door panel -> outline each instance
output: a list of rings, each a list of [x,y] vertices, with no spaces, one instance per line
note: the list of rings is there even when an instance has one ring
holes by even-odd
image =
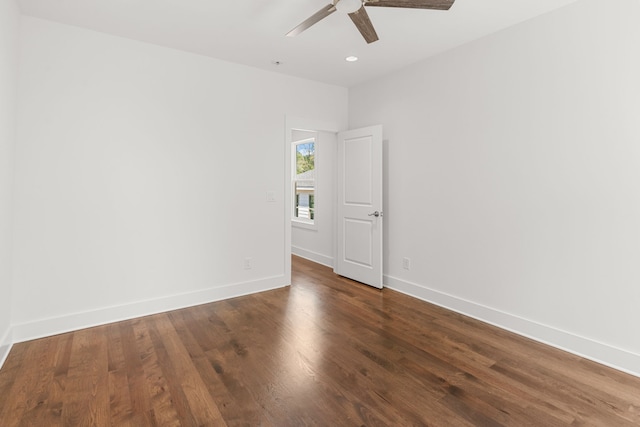
[[[378,288],[382,288],[382,215],[374,216],[374,212],[382,212],[382,126],[374,126],[345,132],[338,134],[338,162],[337,185],[338,195],[337,216],[337,253],[335,265],[336,273]]]
[[[372,142],[370,137],[344,140],[344,164],[349,166],[344,171],[344,203],[357,205],[372,206],[372,193],[371,195],[372,179],[371,169],[372,165]]]
[[[344,232],[345,236],[344,241],[344,257],[346,261],[358,264],[367,267],[373,267],[371,248],[373,229],[371,221],[364,221],[352,218],[344,218]]]

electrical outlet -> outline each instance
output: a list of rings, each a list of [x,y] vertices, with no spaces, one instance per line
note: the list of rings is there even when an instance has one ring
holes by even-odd
[[[411,268],[411,259],[406,257],[405,256],[402,260],[402,265],[403,269],[408,270],[412,269]]]
[[[248,257],[244,259],[243,263],[243,267],[245,270],[249,270],[252,269],[253,263],[253,261],[251,257]]]
[[[276,202],[276,195],[275,191],[267,191],[266,196],[266,201],[269,202]]]

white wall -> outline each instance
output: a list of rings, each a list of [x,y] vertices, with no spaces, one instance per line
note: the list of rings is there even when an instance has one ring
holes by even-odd
[[[640,375],[640,341],[637,328],[640,323],[640,134],[640,3],[635,0],[615,0],[602,7],[602,2],[585,0],[431,59],[384,78],[352,88],[349,93],[349,119],[351,128],[383,123],[386,143],[385,260],[387,285]],[[402,257],[412,258],[412,270],[402,270]]]
[[[12,189],[14,158],[16,105],[18,57],[19,12],[17,5],[14,0],[0,0],[0,367],[8,353],[12,339],[10,335],[12,286],[11,280],[12,204]]]
[[[315,227],[309,228],[292,221],[292,253],[328,266],[333,266],[334,252],[334,218],[335,198],[334,169],[337,138],[335,133],[320,131],[316,134],[316,202]]]
[[[21,34],[21,62],[16,185],[14,331],[17,340],[284,285],[284,211],[285,114],[346,124],[347,90],[59,24],[25,17]],[[266,203],[266,191],[276,191],[278,203]],[[253,258],[253,270],[243,270],[244,257]]]

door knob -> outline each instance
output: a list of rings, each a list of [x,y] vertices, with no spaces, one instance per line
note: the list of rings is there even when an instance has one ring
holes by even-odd
[[[376,211],[374,212],[367,215],[369,216],[380,217],[384,214],[382,212]]]

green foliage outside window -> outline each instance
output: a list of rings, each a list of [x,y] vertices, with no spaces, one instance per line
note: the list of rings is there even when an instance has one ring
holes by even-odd
[[[312,141],[308,143],[304,143],[296,145],[296,173],[299,174],[306,172],[315,168],[315,145]]]

